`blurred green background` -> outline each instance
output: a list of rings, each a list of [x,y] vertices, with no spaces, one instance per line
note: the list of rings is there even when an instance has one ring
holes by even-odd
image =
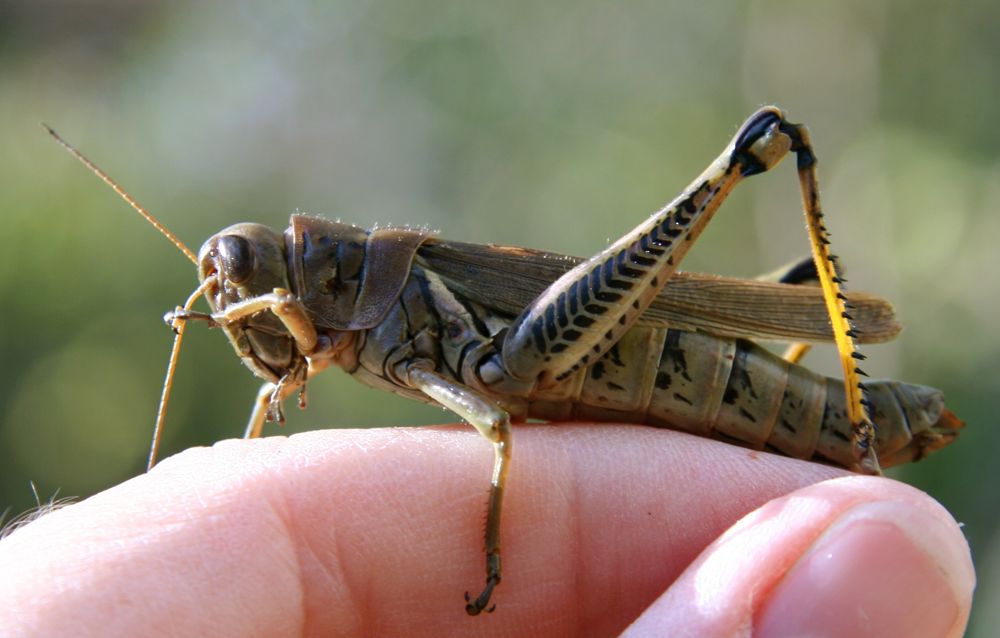
[[[161,2],[0,1],[0,323],[0,508],[16,513],[32,505],[31,480],[43,497],[91,494],[141,472],[171,337],[160,318],[196,285],[192,264],[45,135],[37,122],[50,123],[110,173],[195,249],[213,232],[236,221],[258,221],[281,229],[296,209],[357,223],[428,225],[457,240],[518,244],[581,255],[593,253],[677,193],[722,149],[743,118],[763,103],[775,103],[812,128],[829,224],[853,288],[877,293],[893,301],[907,329],[894,344],[867,348],[869,372],[943,388],[952,409],[970,424],[957,444],[922,463],[891,473],[932,493],[965,524],[980,575],[972,635],[985,635],[1000,622],[999,433],[996,422],[1000,384],[996,240],[1000,235],[1000,47],[1000,3],[873,0],[829,2],[508,2]],[[750,276],[807,253],[793,168],[789,164],[740,188],[684,264],[687,269]],[[164,445],[166,454],[240,434],[258,382],[243,368],[221,335],[194,324],[182,356]],[[372,391],[333,371],[311,385],[309,412],[290,409],[286,433],[319,427],[421,424],[454,420],[449,414]],[[831,353],[819,353],[811,365],[835,374]]]

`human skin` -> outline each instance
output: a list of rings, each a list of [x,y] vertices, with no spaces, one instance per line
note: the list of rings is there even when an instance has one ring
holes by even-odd
[[[492,454],[490,446],[466,427],[330,430],[250,441],[228,441],[169,457],[149,473],[44,516],[0,541],[0,631],[5,636],[290,636],[372,635],[607,636],[625,631],[632,636],[822,635],[827,636],[961,636],[967,621],[975,579],[967,542],[951,516],[926,494],[890,479],[854,476],[845,471],[649,427],[594,425],[516,425],[513,458],[502,526],[503,580],[494,595],[495,612],[471,618],[464,612],[463,591],[478,594],[484,582],[483,525]]]

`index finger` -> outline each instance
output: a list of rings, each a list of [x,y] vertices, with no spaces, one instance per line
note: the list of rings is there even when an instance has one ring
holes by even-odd
[[[466,617],[462,592],[478,590],[484,579],[483,524],[492,451],[476,434],[461,428],[326,430],[285,438],[223,442],[211,448],[190,450],[167,460],[151,472],[39,520],[0,542],[0,614],[26,633],[89,635],[245,635],[401,633],[430,635],[480,633],[485,635],[572,634],[584,626],[590,634],[616,633],[629,624],[715,538],[741,516],[776,496],[847,472],[644,426],[518,426],[502,530],[503,580],[495,595],[496,613],[476,618]]]

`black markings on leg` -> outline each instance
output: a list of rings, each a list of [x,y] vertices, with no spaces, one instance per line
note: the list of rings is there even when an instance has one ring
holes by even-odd
[[[639,246],[643,253],[649,254],[656,257],[661,255],[666,251],[662,248],[651,244],[650,234],[646,234],[641,236],[639,240]],[[655,259],[651,260],[655,264]]]
[[[773,127],[782,121],[781,115],[775,111],[767,110],[761,110],[753,117],[743,124],[734,142],[733,149],[730,161],[733,168],[739,168],[744,177],[758,174],[767,170],[767,166],[762,162],[752,150],[753,145]]]
[[[626,260],[627,258],[631,263],[630,254],[626,251],[622,251],[617,254],[615,260],[615,266],[619,274],[617,275],[635,279],[640,277],[644,274],[642,270],[631,267],[627,265]],[[626,290],[632,287],[632,282],[627,282],[628,286]]]
[[[546,337],[551,341],[555,339],[558,334],[557,328],[555,324],[555,312],[553,307],[550,305],[545,308],[544,316],[545,320]]]
[[[532,331],[534,343],[536,350],[541,353],[545,353],[545,336],[543,330],[543,320],[539,318],[532,323]]]
[[[559,328],[565,328],[569,323],[569,318],[568,318],[566,305],[567,299],[567,292],[561,292],[556,301],[556,309]]]
[[[569,292],[569,313],[574,316],[578,314],[578,304],[579,290],[578,281],[574,281],[570,287]]]

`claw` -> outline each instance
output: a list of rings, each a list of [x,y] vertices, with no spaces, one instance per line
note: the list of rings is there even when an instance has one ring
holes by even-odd
[[[164,322],[171,330],[175,334],[179,334],[179,329],[176,322],[177,321],[178,313],[183,312],[183,308],[179,306],[177,308],[164,314],[163,319]]]
[[[280,424],[284,424],[285,420],[284,414],[282,408],[280,394],[279,395],[280,385],[272,395],[269,401],[266,413],[266,420],[269,422],[276,422]]]
[[[493,590],[499,582],[498,578],[492,576],[487,578],[487,583],[482,593],[473,601],[468,591],[464,595],[466,603],[466,612],[471,616],[476,616],[482,612],[491,613],[495,610],[496,606],[495,604],[491,606],[487,609]]]

